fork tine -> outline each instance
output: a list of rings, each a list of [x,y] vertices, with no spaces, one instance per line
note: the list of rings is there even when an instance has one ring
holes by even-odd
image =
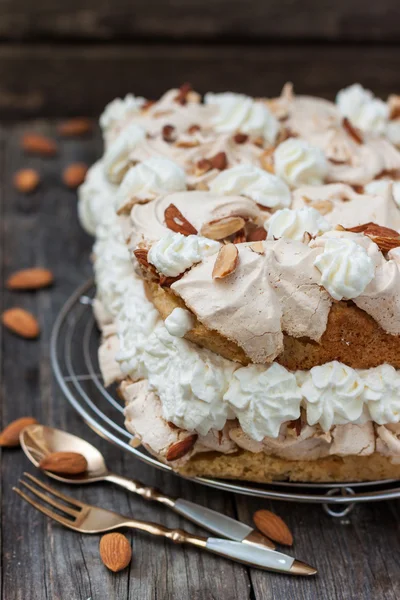
[[[24,476],[31,480],[31,481],[48,492],[66,502],[67,502],[76,507],[83,508],[87,505],[79,501],[74,498],[60,492],[56,489],[43,483],[43,482],[30,474],[24,471]]]
[[[76,531],[79,530],[73,525],[73,521],[66,519],[55,513],[38,502],[35,501],[19,489],[20,488],[12,487],[13,491],[17,493],[20,497],[30,504],[36,509],[44,514],[50,518],[60,523],[68,528],[72,529]]]
[[[37,489],[26,482],[20,478],[19,483],[24,486],[28,489],[35,495],[40,498],[47,503],[53,506],[61,511],[70,515],[76,518],[79,514],[80,511],[71,508],[59,502],[53,498],[41,492]]]

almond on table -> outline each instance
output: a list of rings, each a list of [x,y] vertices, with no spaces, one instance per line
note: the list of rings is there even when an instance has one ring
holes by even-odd
[[[12,332],[24,338],[31,339],[38,337],[40,330],[39,324],[36,318],[29,312],[21,308],[15,307],[16,308],[11,308],[3,312],[1,317],[3,325]]]
[[[72,189],[75,189],[83,183],[88,169],[87,165],[83,163],[72,163],[63,171],[62,178],[66,186]]]
[[[291,546],[293,543],[293,537],[286,523],[277,515],[267,510],[259,510],[254,513],[253,520],[257,528],[262,533],[272,540],[283,545]]]
[[[44,268],[37,267],[20,270],[15,272],[10,275],[6,282],[6,287],[10,290],[35,290],[49,286],[53,283],[54,279],[52,272]]]
[[[32,154],[36,154],[44,156],[54,156],[57,152],[57,146],[55,141],[48,137],[40,134],[27,132],[23,136],[21,141],[21,145],[25,152]]]
[[[28,168],[26,169],[22,169],[18,171],[14,174],[13,181],[14,186],[19,192],[24,193],[30,193],[34,191],[38,186],[40,182],[40,176],[38,172],[33,169]]]
[[[22,417],[12,422],[7,426],[3,430],[0,434],[0,447],[16,447],[20,445],[19,436],[22,430],[29,425],[39,423],[36,419],[32,417]]]
[[[91,119],[83,117],[77,117],[75,118],[67,119],[59,124],[57,128],[59,134],[64,137],[77,137],[85,135],[93,131],[93,122]]]
[[[122,570],[128,566],[131,561],[132,555],[132,551],[131,546],[126,536],[121,533],[112,532],[102,536],[99,547],[100,552],[100,556],[105,566],[113,572],[117,572]]]

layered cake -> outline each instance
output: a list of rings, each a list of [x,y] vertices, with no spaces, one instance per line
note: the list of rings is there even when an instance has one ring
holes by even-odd
[[[105,385],[117,382],[125,405],[126,427],[147,451],[183,474],[258,481],[285,480],[318,482],[375,480],[400,477],[400,97],[392,96],[385,102],[357,84],[339,92],[335,102],[295,94],[288,83],[278,98],[254,98],[234,93],[206,94],[203,99],[187,85],[169,91],[155,103],[132,95],[110,102],[100,119],[105,145],[104,156],[91,168],[80,190],[79,213],[84,228],[96,237],[93,253],[97,293],[93,309],[103,336],[98,357]]]

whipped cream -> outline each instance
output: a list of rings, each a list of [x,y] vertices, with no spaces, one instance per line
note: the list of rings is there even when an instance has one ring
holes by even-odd
[[[324,431],[329,431],[332,425],[357,421],[362,416],[364,405],[363,393],[364,386],[356,370],[336,361],[313,367],[306,375],[301,387],[301,393],[307,401],[305,405],[307,416],[307,422],[311,425],[320,424]]]
[[[267,239],[275,239],[284,238],[302,241],[306,232],[313,236],[319,235],[331,229],[330,223],[315,209],[311,207],[305,207],[301,209],[293,210],[287,208],[276,211],[264,225],[268,232]]]
[[[400,374],[391,365],[386,364],[364,371],[363,374],[365,385],[364,397],[368,404],[368,407],[372,420],[381,425],[389,423],[396,423],[400,421]]]
[[[185,336],[185,334],[193,328],[195,320],[194,315],[184,308],[176,307],[165,320],[164,323],[167,330],[170,335],[181,338]]]
[[[276,176],[258,167],[248,164],[241,164],[223,171],[212,180],[209,185],[210,191],[216,194],[227,195],[241,195],[250,198],[263,207],[272,208],[289,207],[291,202],[291,196],[289,188],[283,180]]]
[[[139,125],[133,123],[121,131],[118,136],[110,145],[105,152],[103,160],[105,173],[111,183],[119,184],[128,169],[130,165],[130,154],[137,144],[144,140],[146,136],[145,130]]]
[[[274,159],[275,173],[293,187],[297,187],[301,185],[318,185],[323,183],[328,171],[328,165],[324,153],[317,147],[313,146],[304,140],[296,138],[290,138],[278,146],[274,152]]]
[[[228,92],[219,94],[207,93],[204,98],[206,105],[215,106],[216,112],[212,120],[212,125],[217,132],[223,133],[240,132],[246,134],[257,136],[262,136],[269,144],[273,144],[277,137],[279,130],[279,123],[278,121],[263,102],[257,101],[246,95]]]
[[[342,90],[337,94],[336,101],[339,110],[343,116],[348,118],[354,126],[363,131],[370,132],[377,134],[385,134],[389,115],[389,108],[387,104],[381,100],[374,97],[371,91],[365,89],[359,84],[354,84]]]
[[[88,171],[84,183],[78,188],[78,214],[80,222],[86,231],[91,235],[95,235],[97,227],[102,220],[108,220],[114,214],[113,201],[117,188],[112,184],[108,180],[105,176],[103,162],[99,159]]]
[[[297,385],[295,376],[277,363],[273,363],[270,367],[251,365],[237,369],[234,373],[229,389],[223,398],[229,402],[237,417],[244,432],[256,441],[260,441],[266,436],[277,437],[282,423],[289,420],[297,419],[300,415],[301,394]]]
[[[321,273],[321,284],[335,300],[352,299],[361,295],[374,277],[375,271],[374,263],[364,248],[351,239],[331,238],[326,238],[323,252],[315,259],[314,264]]]
[[[117,98],[110,102],[105,108],[100,117],[100,125],[103,131],[103,133],[106,137],[110,129],[112,129],[121,124],[132,116],[135,116],[139,114],[145,102],[145,99],[141,97],[137,97],[132,94],[127,94],[123,99]]]
[[[205,257],[214,254],[220,250],[220,243],[202,236],[194,235],[185,236],[179,233],[169,232],[152,246],[148,253],[148,261],[155,266],[158,272],[166,276],[175,277],[179,275],[197,263],[201,262]]]
[[[118,212],[128,212],[136,202],[144,202],[153,200],[158,196],[164,195],[169,193],[182,191],[186,189],[186,176],[184,170],[178,165],[169,159],[162,157],[153,157],[130,168],[125,175],[118,189],[116,196],[116,207]]]

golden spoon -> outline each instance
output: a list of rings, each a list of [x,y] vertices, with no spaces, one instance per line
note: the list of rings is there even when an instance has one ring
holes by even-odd
[[[267,538],[249,526],[223,514],[217,512],[195,503],[179,498],[173,498],[165,495],[153,488],[145,486],[139,482],[113,473],[108,469],[101,453],[91,444],[76,436],[64,431],[39,424],[33,424],[24,428],[20,435],[20,440],[23,451],[32,463],[37,467],[43,458],[55,452],[74,452],[83,455],[86,459],[88,466],[86,471],[78,475],[58,474],[48,471],[44,471],[48,476],[62,482],[77,484],[85,484],[102,481],[114,483],[149,500],[158,501],[200,526],[217,534],[235,541],[275,549],[274,544]]]

